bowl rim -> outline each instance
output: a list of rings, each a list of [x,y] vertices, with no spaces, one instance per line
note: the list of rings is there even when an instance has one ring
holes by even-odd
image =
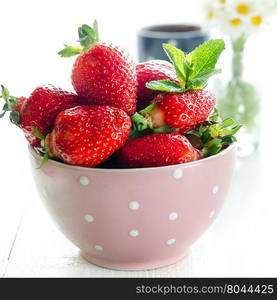
[[[189,23],[166,23],[164,24],[155,24],[144,27],[139,30],[137,34],[140,37],[152,38],[163,39],[173,39],[184,38],[188,39],[192,37],[197,37],[201,36],[206,35],[208,34],[201,25],[197,24]],[[151,30],[151,28],[156,27],[167,27],[169,26],[187,26],[191,27],[198,28],[197,30],[183,31],[184,32],[176,31],[170,31],[172,32],[164,31],[155,31]]]
[[[232,151],[236,151],[237,146],[237,142],[233,142],[233,143],[219,153],[215,155],[198,160],[190,162],[185,163],[166,166],[158,167],[139,168],[121,169],[114,169],[94,168],[90,168],[78,166],[71,165],[60,162],[50,159],[45,163],[47,164],[51,164],[58,167],[66,168],[72,170],[76,170],[90,172],[102,172],[119,173],[123,173],[144,172],[162,170],[166,169],[183,168],[191,167],[202,164],[209,161],[215,160],[227,154]],[[28,145],[29,151],[33,157],[39,157],[39,155],[34,149],[32,146]]]

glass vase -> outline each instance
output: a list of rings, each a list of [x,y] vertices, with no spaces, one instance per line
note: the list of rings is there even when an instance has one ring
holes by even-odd
[[[239,124],[244,125],[237,135],[238,143],[238,154],[241,156],[248,156],[254,152],[257,148],[259,143],[259,130],[260,96],[256,87],[243,79],[243,61],[245,45],[247,40],[246,36],[242,36],[232,40],[232,74],[231,79],[224,88],[221,88],[218,95],[218,107],[223,119],[224,118],[231,117]]]

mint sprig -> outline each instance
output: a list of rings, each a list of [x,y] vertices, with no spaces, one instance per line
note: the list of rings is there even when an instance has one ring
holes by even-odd
[[[96,20],[95,20],[92,27],[86,24],[84,24],[80,27],[78,29],[79,40],[78,41],[80,44],[80,46],[75,46],[65,45],[65,48],[58,52],[58,54],[62,57],[69,57],[81,54],[87,51],[94,45],[99,42],[99,38],[98,25]]]
[[[194,89],[201,89],[205,87],[210,77],[221,72],[221,70],[215,68],[217,62],[222,52],[225,48],[225,42],[221,39],[217,39],[215,40],[210,40],[197,47],[187,55],[181,50],[169,44],[163,44],[163,48],[174,66],[179,81],[179,85],[175,82],[167,80],[168,81],[162,80],[152,81],[146,84],[146,88],[168,92],[175,92],[180,93]]]

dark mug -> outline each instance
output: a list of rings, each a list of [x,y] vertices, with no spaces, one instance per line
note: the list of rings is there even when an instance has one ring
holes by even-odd
[[[162,43],[168,43],[182,50],[187,53],[192,51],[196,47],[204,42],[208,39],[208,34],[203,31],[201,27],[196,25],[176,24],[170,24],[168,25],[158,25],[146,27],[141,29],[138,33],[138,56],[139,62],[155,59],[168,60],[168,58],[165,53],[162,47]]]

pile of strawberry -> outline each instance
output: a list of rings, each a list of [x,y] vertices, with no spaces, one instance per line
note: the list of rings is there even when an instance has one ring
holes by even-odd
[[[11,96],[6,88],[2,86],[2,97],[5,102],[0,118],[10,111],[10,120],[22,129],[29,143],[42,157],[42,164],[50,157],[68,164],[86,167],[107,166],[112,160],[112,165],[121,168],[130,168],[153,167],[185,163],[218,153],[224,148],[235,141],[234,135],[241,126],[234,126],[233,119],[221,120],[215,108],[216,99],[210,92],[204,89],[210,76],[220,72],[214,68],[218,59],[225,46],[223,40],[211,40],[203,44],[187,55],[179,49],[167,44],[162,46],[173,64],[165,61],[153,60],[135,65],[134,61],[120,48],[100,42],[96,21],[92,27],[83,24],[79,29],[79,37],[80,47],[67,46],[58,54],[63,57],[78,55],[73,67],[71,79],[76,94],[51,86],[37,87],[28,98]]]

